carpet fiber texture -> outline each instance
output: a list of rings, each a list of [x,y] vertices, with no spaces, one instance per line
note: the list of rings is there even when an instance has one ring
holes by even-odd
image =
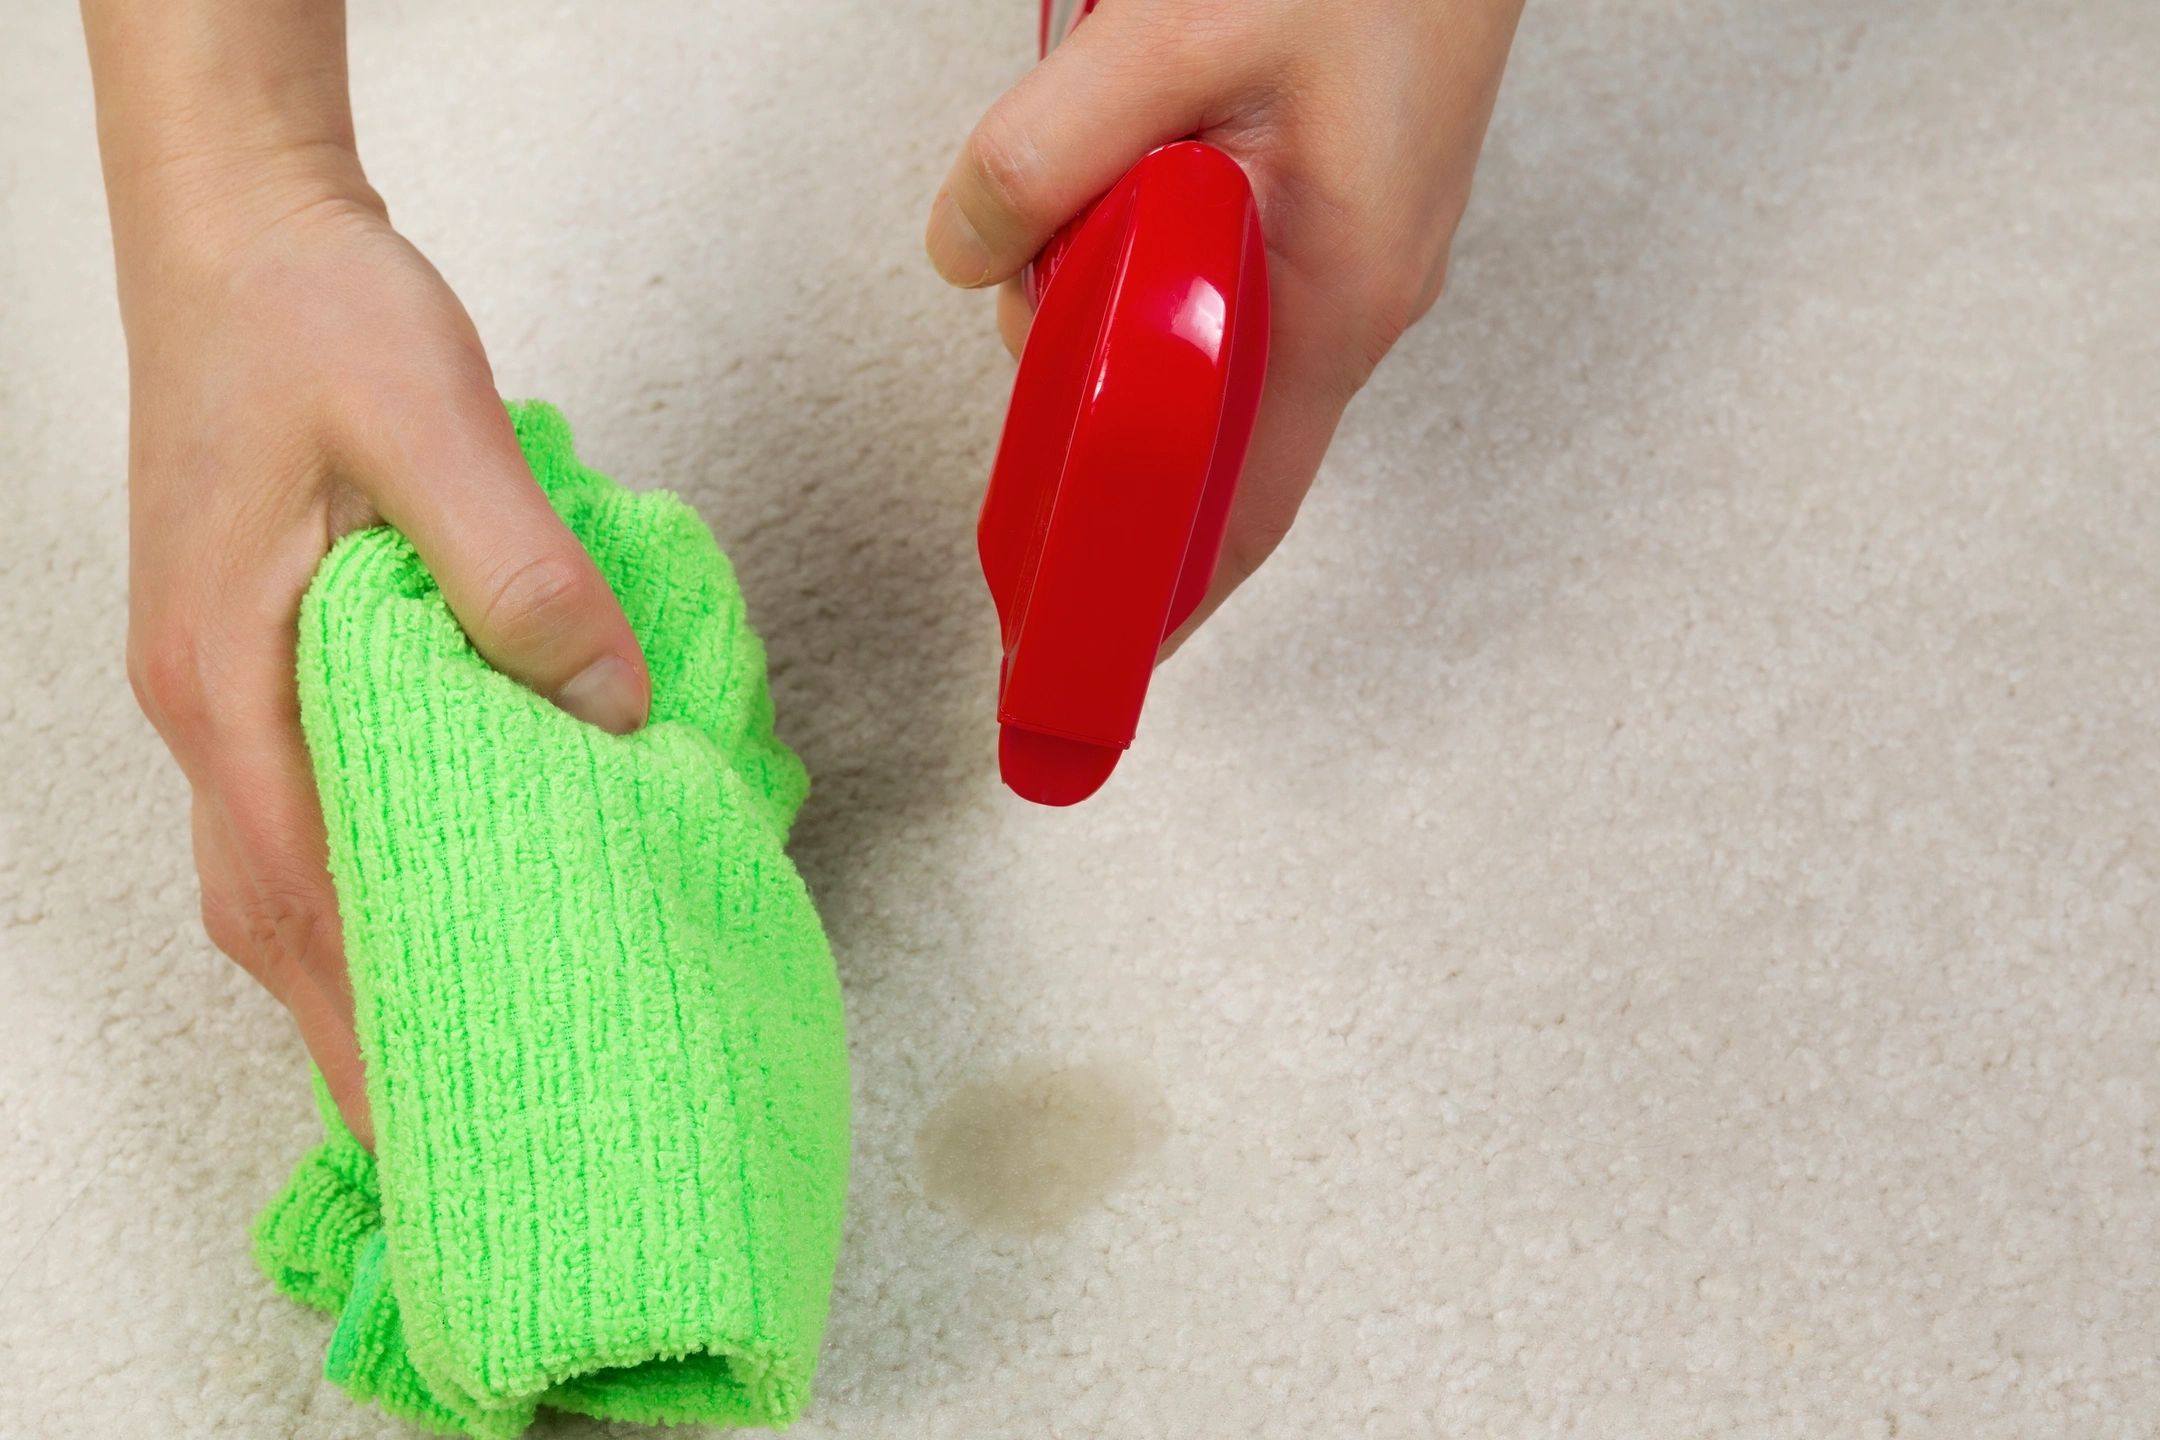
[[[775,738],[762,649],[727,563],[698,515],[670,494],[633,494],[579,463],[560,412],[529,403],[511,411],[527,463],[624,606],[652,674],[652,713],[642,731],[620,738],[573,719],[479,659],[411,545],[386,526],[345,538],[325,559],[300,610],[300,706],[324,807],[376,1135],[372,1159],[325,1106],[327,1136],[256,1226],[257,1257],[281,1290],[341,1314],[326,1369],[351,1394],[437,1429],[503,1437],[523,1431],[540,1405],[621,1419],[786,1424],[805,1402],[825,1321],[847,1176],[847,1072],[838,991],[818,917],[783,845],[808,784],[800,762]]]
[[[1155,679],[1137,743],[1103,793],[1068,813],[1014,803],[994,773],[997,635],[972,532],[1011,377],[986,297],[947,291],[920,257],[927,205],[968,128],[1034,52],[1028,2],[366,0],[351,5],[358,130],[372,181],[472,311],[504,392],[556,398],[597,469],[684,495],[726,549],[766,647],[781,733],[817,779],[790,844],[828,931],[847,1004],[855,1142],[847,1225],[815,1396],[790,1440],[1584,1437],[2015,1440],[2160,1434],[2160,405],[2160,129],[2152,0],[1530,0],[1444,296],[1359,396],[1284,547]],[[85,70],[72,6],[0,8],[0,1014],[0,1432],[44,1439],[388,1440],[413,1433],[323,1380],[324,1323],[265,1284],[236,1229],[319,1134],[290,1024],[200,933],[185,790],[123,677],[126,383]],[[634,1425],[563,1417],[549,1440],[638,1435]]]

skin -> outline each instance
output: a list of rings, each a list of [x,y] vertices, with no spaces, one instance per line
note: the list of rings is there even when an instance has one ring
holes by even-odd
[[[603,578],[547,505],[522,461],[473,324],[438,273],[396,230],[359,164],[349,109],[341,0],[82,0],[129,361],[130,614],[127,670],[140,703],[191,783],[194,846],[208,936],[289,1008],[349,1127],[371,1141],[324,827],[299,726],[293,662],[298,602],[320,558],[341,534],[387,520],[410,537],[482,655],[579,718],[623,734],[644,723],[651,692],[642,654]],[[1030,316],[1013,278],[1053,231],[1157,143],[1199,134],[1240,160],[1254,184],[1269,244],[1274,312],[1270,373],[1212,594],[1172,649],[1284,538],[1346,405],[1401,334],[1437,299],[1521,0],[1111,0],[988,111],[933,202],[925,244],[938,273],[959,286],[1000,286],[999,330],[1017,354]]]

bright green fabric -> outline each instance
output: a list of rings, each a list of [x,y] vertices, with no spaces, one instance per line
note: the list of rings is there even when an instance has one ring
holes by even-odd
[[[378,1149],[369,1157],[321,1102],[328,1136],[257,1223],[256,1256],[279,1289],[340,1315],[325,1368],[349,1392],[437,1430],[514,1436],[541,1405],[642,1422],[784,1425],[804,1404],[819,1347],[837,1248],[847,1164],[847,1075],[839,996],[825,937],[783,843],[807,785],[801,765],[774,736],[762,652],[727,563],[694,511],[669,494],[632,494],[578,463],[560,413],[532,403],[511,408],[532,471],[610,581],[644,647],[654,686],[650,723],[619,738],[570,718],[479,659],[407,541],[386,527],[348,537],[326,557],[302,606],[298,657],[302,718],[324,804]]]

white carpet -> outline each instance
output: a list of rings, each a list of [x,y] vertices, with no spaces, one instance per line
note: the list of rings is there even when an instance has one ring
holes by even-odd
[[[1446,299],[1357,404],[1289,547],[1160,678],[1137,747],[1106,793],[1074,813],[1032,811],[998,789],[991,752],[994,637],[971,534],[1009,373],[981,298],[946,293],[918,257],[923,208],[966,125],[1029,57],[1026,3],[356,3],[354,48],[363,149],[396,216],[468,300],[508,391],[558,400],[602,469],[688,493],[732,551],[773,655],[784,728],[818,777],[796,850],[830,924],[850,1003],[857,1100],[857,1176],[820,1390],[803,1437],[2132,1437],[2160,1431],[2160,332],[2160,9],[2146,0],[1827,0],[1809,5],[1532,2]],[[401,1436],[319,1379],[326,1323],[273,1294],[247,1261],[245,1224],[314,1133],[295,1038],[198,933],[180,784],[123,683],[123,366],[74,7],[40,3],[0,18],[0,748],[0,1434],[20,1438]],[[990,1194],[1036,1112],[1072,1122],[1061,1179]]]

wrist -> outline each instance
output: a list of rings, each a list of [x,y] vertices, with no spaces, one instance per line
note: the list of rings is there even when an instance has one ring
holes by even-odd
[[[313,143],[282,146],[191,150],[142,168],[108,186],[120,305],[126,319],[157,298],[196,294],[233,277],[259,249],[257,242],[298,216],[340,208],[388,218],[384,203],[365,178],[356,153],[347,145]]]
[[[107,190],[117,246],[124,264],[129,252],[157,253],[170,248],[236,243],[257,234],[296,211],[341,200],[381,212],[384,204],[368,182],[349,140],[253,141],[177,146],[157,158],[108,175]]]
[[[365,181],[355,150],[346,76],[342,5],[334,0],[254,0],[241,7],[215,0],[84,0],[83,10],[96,94],[99,141],[123,286],[128,270],[211,256],[239,246],[298,210],[341,200],[379,211],[382,203]]]

